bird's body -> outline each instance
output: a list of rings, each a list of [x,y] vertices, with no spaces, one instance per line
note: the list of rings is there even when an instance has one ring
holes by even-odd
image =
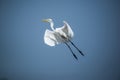
[[[46,29],[44,36],[44,40],[45,44],[46,44],[50,46],[54,46],[61,43],[65,43],[68,47],[72,53],[75,58],[77,59],[76,55],[74,54],[72,50],[68,44],[69,41],[81,54],[81,55],[85,56],[84,55],[73,43],[74,42],[71,42],[72,37],[73,39],[74,34],[71,28],[67,22],[65,21],[63,21],[64,25],[62,27],[54,29],[56,28],[54,28],[54,24],[52,20],[53,19],[46,19],[42,21],[47,22],[49,22],[52,30],[50,30]]]
[[[73,35],[74,35],[72,29],[70,27],[67,23],[67,22],[64,21],[64,26],[59,28],[54,29],[52,26],[52,30],[48,30],[48,29],[45,31],[44,40],[45,43],[50,46],[56,46],[54,45],[62,43],[67,42],[72,39]]]

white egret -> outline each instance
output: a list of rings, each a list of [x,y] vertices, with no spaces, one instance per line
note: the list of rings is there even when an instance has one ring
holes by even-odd
[[[82,56],[84,56],[84,55],[75,45],[71,40],[73,38],[74,34],[71,28],[67,22],[65,21],[63,21],[64,25],[62,27],[58,28],[55,29],[54,26],[53,20],[51,19],[44,19],[43,22],[49,22],[50,24],[50,26],[52,30],[50,30],[46,29],[44,36],[44,40],[45,44],[49,45],[50,46],[54,46],[61,43],[65,43],[72,53],[75,58],[75,59],[79,59],[77,57],[72,50],[68,43],[69,42],[77,49]]]

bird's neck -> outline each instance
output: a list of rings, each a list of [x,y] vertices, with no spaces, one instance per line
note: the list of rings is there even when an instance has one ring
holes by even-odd
[[[54,30],[55,30],[54,25],[54,23],[52,22],[50,22],[51,29]]]

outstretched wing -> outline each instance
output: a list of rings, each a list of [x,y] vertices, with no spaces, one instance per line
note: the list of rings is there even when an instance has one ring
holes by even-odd
[[[45,32],[44,36],[44,40],[45,44],[46,44],[50,46],[55,46],[55,45],[60,43],[60,39],[59,34],[53,31],[51,31],[47,29]]]
[[[63,21],[64,25],[63,27],[57,28],[56,27],[56,31],[60,33],[61,34],[62,34],[69,39],[71,39],[74,35],[74,34],[71,28],[67,22],[65,21]]]

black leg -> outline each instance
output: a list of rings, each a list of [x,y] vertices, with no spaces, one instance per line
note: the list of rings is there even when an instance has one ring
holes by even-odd
[[[78,60],[77,56],[74,54],[70,46],[66,43],[65,43],[71,52],[73,54],[74,58]]]
[[[82,51],[79,50],[73,42],[69,40],[72,45],[77,49],[82,56],[84,56],[84,53],[83,55]]]

